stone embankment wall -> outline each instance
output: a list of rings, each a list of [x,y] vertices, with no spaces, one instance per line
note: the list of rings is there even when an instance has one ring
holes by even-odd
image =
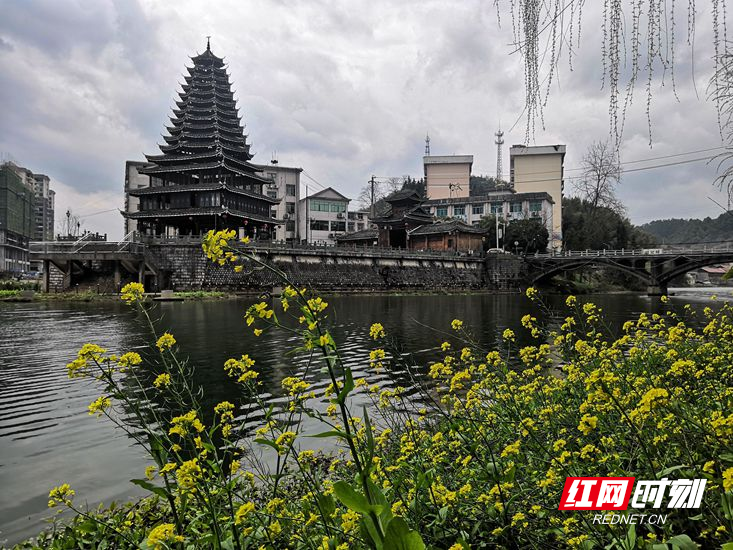
[[[468,256],[435,256],[415,254],[399,257],[394,254],[334,248],[325,250],[269,251],[263,250],[257,251],[257,257],[281,270],[297,285],[326,290],[356,291],[375,290],[435,290],[448,291],[489,289],[506,290],[519,286],[520,260],[508,255],[490,259]],[[218,266],[206,259],[200,246],[165,244],[150,246],[149,250],[162,274],[160,279],[162,287],[178,290],[214,289],[247,290],[268,289],[282,284],[277,275],[248,261],[242,273],[234,273],[232,266]]]
[[[257,257],[280,270],[297,285],[329,291],[412,290],[440,291],[487,290],[507,291],[517,288],[522,280],[522,261],[513,255],[498,254],[483,258],[472,256],[450,256],[413,253],[401,256],[395,251],[379,251],[332,248],[331,249],[257,250]],[[170,289],[182,291],[192,290],[259,291],[281,286],[283,282],[271,271],[247,261],[242,273],[236,273],[231,265],[221,266],[208,262],[199,243],[178,243],[149,244],[147,253],[158,272],[157,277],[148,274],[145,278],[146,290],[151,291]],[[51,263],[49,275],[49,292],[59,292],[73,290],[97,290],[101,292],[115,292],[126,282],[138,280],[138,273],[126,272],[124,264],[118,263],[116,268],[121,277],[115,280],[115,262],[110,261],[74,262],[71,274],[66,276]]]

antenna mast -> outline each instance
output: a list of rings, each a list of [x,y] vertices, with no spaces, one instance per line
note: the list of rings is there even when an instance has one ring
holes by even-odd
[[[497,173],[496,177],[497,183],[502,182],[502,146],[504,143],[503,137],[504,133],[500,128],[495,134],[496,138],[495,143],[497,146]]]
[[[425,156],[430,156],[430,139],[429,134],[426,134],[425,143]]]

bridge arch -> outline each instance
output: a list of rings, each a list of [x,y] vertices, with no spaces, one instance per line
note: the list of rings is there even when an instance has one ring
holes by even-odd
[[[595,257],[593,258],[585,258],[581,261],[559,263],[534,274],[530,272],[530,282],[536,283],[549,278],[563,271],[572,271],[590,266],[605,267],[611,268],[635,277],[647,285],[650,285],[654,283],[651,272],[615,262],[609,262],[607,258],[601,257]],[[531,261],[529,265],[534,265]]]

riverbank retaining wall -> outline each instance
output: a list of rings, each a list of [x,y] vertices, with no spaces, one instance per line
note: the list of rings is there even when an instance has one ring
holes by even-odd
[[[387,291],[391,290],[440,291],[485,290],[508,291],[519,287],[521,280],[521,260],[512,255],[496,254],[485,258],[476,256],[456,256],[412,253],[402,254],[389,250],[358,250],[337,248],[317,249],[266,249],[250,248],[259,260],[275,267],[297,285],[328,291]],[[155,276],[149,273],[144,277],[147,291],[170,289],[180,291],[200,290],[253,291],[268,290],[283,284],[275,273],[250,261],[245,261],[242,272],[235,272],[232,265],[219,266],[207,260],[199,243],[174,243],[147,244],[147,252],[156,271]],[[51,264],[49,291],[84,288],[86,280],[93,280],[96,289],[111,270],[110,266],[87,264],[86,276],[72,281]],[[122,268],[122,276],[114,283],[119,285],[138,279],[136,273],[125,273]]]

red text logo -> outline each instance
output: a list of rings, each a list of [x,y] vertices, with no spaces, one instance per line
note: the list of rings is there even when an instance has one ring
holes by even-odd
[[[559,510],[626,510],[628,505],[635,477],[567,477],[560,502]]]

